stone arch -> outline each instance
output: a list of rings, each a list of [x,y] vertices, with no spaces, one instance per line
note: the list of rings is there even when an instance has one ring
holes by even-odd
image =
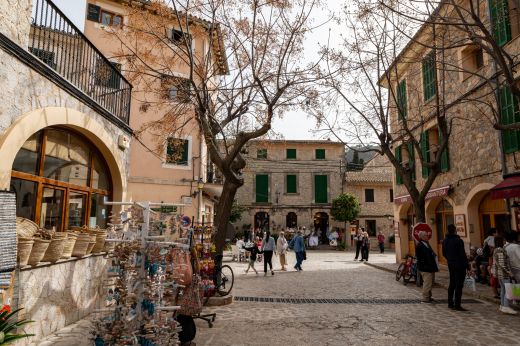
[[[479,247],[481,244],[479,206],[483,198],[489,193],[490,189],[494,187],[494,184],[488,183],[480,183],[472,188],[468,193],[464,202],[464,208],[467,212],[466,219],[466,226],[469,234],[469,238],[470,246],[474,246]]]
[[[18,118],[0,137],[0,151],[2,155],[0,162],[0,189],[8,190],[10,185],[12,165],[17,154],[27,139],[35,133],[47,127],[54,126],[62,126],[70,128],[82,134],[96,146],[103,156],[108,166],[112,179],[114,200],[123,200],[126,196],[126,169],[125,156],[118,145],[118,133],[110,132],[105,124],[84,113],[73,109],[61,107],[45,107],[25,113]]]

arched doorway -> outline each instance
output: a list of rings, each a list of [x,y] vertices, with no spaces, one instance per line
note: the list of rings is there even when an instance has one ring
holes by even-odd
[[[487,194],[480,203],[479,208],[480,230],[480,245],[482,244],[490,228],[496,228],[500,232],[507,232],[511,231],[510,216],[507,211],[507,206],[504,199],[493,200],[490,198],[490,194]]]
[[[446,200],[444,199],[440,201],[435,210],[435,221],[437,241],[437,252],[439,260],[442,264],[446,262],[445,258],[441,255],[442,253],[442,243],[447,232],[447,226],[450,224],[454,224],[454,219],[453,208],[451,204]]]
[[[269,230],[269,219],[270,221],[269,214],[266,212],[257,212],[255,215],[255,230],[260,229],[261,231],[265,231]]]
[[[413,236],[413,227],[416,223],[416,216],[413,204],[411,204],[408,209],[407,212],[406,218],[407,222],[407,226],[408,248],[408,253],[412,255],[415,255],[415,242]]]
[[[296,228],[297,226],[297,214],[294,212],[289,212],[286,217],[286,227],[291,228]]]
[[[329,217],[327,213],[323,212],[317,212],[314,216],[314,230],[318,235],[322,244],[328,244],[329,242],[328,237],[327,239],[327,234],[329,223]]]
[[[105,227],[109,216],[109,207],[104,205],[104,199],[112,197],[112,179],[104,159],[94,144],[80,134],[67,128],[55,127],[50,127],[39,131],[27,139],[15,157],[12,168],[10,188],[16,194],[17,206],[17,216],[27,218],[35,222],[44,228],[60,231],[83,225]]]

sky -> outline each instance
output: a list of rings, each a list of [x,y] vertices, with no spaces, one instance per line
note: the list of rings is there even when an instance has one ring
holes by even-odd
[[[276,133],[281,135],[283,138],[292,140],[299,139],[323,139],[313,132],[316,128],[316,122],[302,111],[293,111],[286,114],[281,118],[277,118],[273,120],[273,128]],[[307,39],[305,45],[306,51],[304,55],[310,57],[315,56],[316,48],[320,42],[322,44],[328,39],[330,30],[332,43],[339,41],[340,30],[332,23],[326,23],[312,32]],[[83,31],[85,18],[86,0],[52,0],[60,9],[79,29]],[[343,0],[328,0],[324,2],[327,4],[328,9],[317,11],[314,20],[314,24],[321,24],[327,22],[328,14],[328,10],[336,12],[340,9]]]

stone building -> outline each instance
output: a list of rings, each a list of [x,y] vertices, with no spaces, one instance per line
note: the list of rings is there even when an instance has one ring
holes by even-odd
[[[287,227],[304,227],[321,231],[326,231],[329,227],[337,225],[330,219],[331,200],[341,193],[342,185],[342,173],[341,168],[344,163],[344,144],[335,142],[314,140],[255,140],[248,145],[246,159],[247,165],[244,171],[245,184],[237,191],[237,200],[239,204],[247,207],[248,211],[243,214],[241,220],[235,225],[239,230],[245,227],[269,229],[276,232]]]
[[[477,75],[470,73],[478,71],[479,75],[492,76],[492,60],[485,52],[470,44],[464,45],[458,44],[453,48],[441,51],[447,63],[460,67],[441,71],[440,63],[435,62],[442,57],[418,42],[432,43],[431,32],[426,24],[416,34],[413,39],[399,55],[388,70],[391,82],[382,84],[393,89],[398,97],[389,100],[389,111],[391,115],[391,128],[396,156],[402,159],[403,164],[413,165],[416,172],[416,183],[421,186],[429,174],[427,169],[423,169],[407,142],[403,141],[401,115],[414,125],[412,129],[415,138],[421,138],[423,156],[431,157],[438,152],[439,133],[434,112],[438,90],[445,90],[442,97],[446,104],[452,105],[447,112],[447,117],[453,123],[447,151],[442,154],[441,171],[426,197],[426,220],[433,230],[431,242],[436,248],[436,253],[441,253],[441,246],[448,224],[455,224],[469,251],[470,246],[479,247],[491,226],[503,231],[517,227],[518,208],[509,208],[505,197],[519,196],[518,179],[509,175],[517,173],[518,132],[512,131],[501,132],[494,130],[490,121],[493,117],[488,108],[479,107],[482,101],[497,104],[492,93]],[[396,232],[396,255],[398,261],[407,253],[414,253],[415,246],[411,231],[416,221],[411,200],[400,178],[394,174],[394,216]],[[514,117],[507,117],[508,112],[518,113],[518,102],[514,101],[510,91],[502,87],[498,92],[502,103],[498,108],[504,122],[511,121]],[[512,9],[498,14],[498,20],[507,27],[504,33],[510,33],[503,42],[511,51],[518,51],[519,36],[512,37],[509,16],[517,12]],[[462,33],[451,27],[438,26],[444,38],[463,41]],[[487,15],[487,2],[482,2],[482,14]],[[506,187],[496,186],[503,182]],[[467,101],[468,98],[480,101]],[[464,98],[466,102],[457,102]],[[436,87],[442,83],[443,88]]]
[[[135,201],[143,201],[184,203],[183,213],[199,221],[212,222],[215,209],[215,201],[220,195],[222,186],[214,182],[208,175],[208,157],[206,145],[192,111],[178,120],[179,124],[171,125],[173,133],[162,133],[163,131],[144,131],[141,135],[140,141],[135,141],[131,149],[131,157],[129,170],[128,191],[129,198]],[[131,126],[137,131],[150,121],[162,118],[177,103],[181,103],[182,83],[189,83],[189,65],[184,58],[174,56],[172,49],[164,49],[163,45],[158,44],[157,55],[166,54],[172,55],[162,77],[134,83],[134,98],[130,112]],[[125,38],[116,33],[128,24],[130,9],[125,1],[113,0],[89,0],[86,7],[85,34],[124,74],[129,61],[119,58],[121,46]],[[198,34],[191,36],[192,46],[199,61],[203,61],[203,54],[207,54],[208,47],[213,47],[214,51],[212,57],[215,61],[216,79],[219,75],[228,74],[227,64],[223,58],[221,37]],[[164,40],[173,45],[184,36],[172,14],[168,19],[157,19],[164,27]],[[165,78],[174,79],[177,83],[170,88],[168,98],[172,106],[167,105],[158,91]],[[196,32],[195,27],[204,29],[210,24],[198,18],[191,18],[191,33]],[[135,43],[136,47],[149,45],[145,38],[141,37]],[[164,64],[166,60],[159,58],[159,62],[146,62],[152,64]],[[147,11],[146,1],[135,1],[143,3],[142,12]],[[146,105],[156,105],[146,111]]]
[[[354,195],[360,203],[361,211],[356,222],[351,223],[351,232],[354,226],[365,227],[371,237],[375,237],[381,230],[385,236],[385,243],[388,243],[390,236],[394,234],[393,223],[393,204],[392,167],[386,156],[376,155],[370,161],[366,163],[363,169],[359,171],[347,171],[345,174],[344,186],[343,191]]]
[[[107,259],[99,255],[60,261],[16,270],[16,216],[32,220],[41,227],[63,231],[73,226],[84,225],[105,227],[111,212],[118,211],[104,204],[106,199],[126,200],[129,157],[129,146],[132,133],[129,123],[131,85],[109,63],[67,18],[60,14],[51,2],[43,0],[37,1],[0,1],[0,79],[2,87],[0,91],[0,242],[0,302],[25,308],[20,316],[36,321],[25,328],[26,332],[35,334],[31,341],[37,340],[89,314],[97,305],[101,290],[101,278]],[[107,86],[104,80],[95,78],[97,69],[108,71],[117,85]],[[24,339],[20,345],[30,342]]]

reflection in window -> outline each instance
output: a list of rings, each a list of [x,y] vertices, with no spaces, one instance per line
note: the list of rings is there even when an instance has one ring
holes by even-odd
[[[98,226],[101,228],[106,228],[107,224],[108,216],[109,212],[108,207],[104,203],[105,196],[97,194],[91,194],[91,205],[89,221],[89,226],[92,227]]]
[[[58,130],[49,130],[47,133],[47,140],[45,148],[44,175],[47,178],[53,179],[77,185],[88,186],[88,174],[89,150],[86,144],[76,136],[66,132]]]
[[[63,206],[64,190],[44,187],[43,191],[41,205],[40,223],[40,227],[51,230],[62,231],[62,222]]]
[[[110,184],[109,179],[108,172],[105,166],[102,162],[99,156],[95,155],[94,158],[94,168],[92,176],[92,188],[97,189],[110,190]]]
[[[40,144],[41,132],[38,132],[30,137],[24,144],[17,154],[13,164],[13,168],[11,169],[21,172],[37,175],[38,173],[39,156],[40,150]]]
[[[30,181],[13,178],[11,180],[10,190],[15,193],[16,197],[16,204],[17,216],[29,219],[34,221],[35,215],[35,206],[37,191],[37,183]]]
[[[74,192],[76,191],[70,191],[68,195],[68,229],[70,229],[74,226],[79,227],[83,226],[84,224],[86,209],[87,195],[84,193]]]

